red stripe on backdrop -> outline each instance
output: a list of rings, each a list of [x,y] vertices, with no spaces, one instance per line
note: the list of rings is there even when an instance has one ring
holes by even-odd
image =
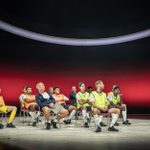
[[[94,87],[94,83],[95,81],[100,79],[104,82],[105,86],[105,92],[109,92],[111,89],[113,84],[115,84],[120,85],[123,96],[124,101],[130,106],[150,106],[150,71],[148,74],[146,70],[146,69],[139,72],[140,71],[127,71],[123,72],[122,70],[116,71],[108,71],[104,70],[99,71],[93,70],[89,72],[89,70],[84,71],[80,69],[80,70],[73,71],[70,69],[65,69],[64,71],[55,69],[51,69],[51,71],[34,69],[22,68],[2,68],[1,66],[0,77],[0,87],[2,90],[2,94],[7,104],[12,104],[19,105],[19,101],[18,99],[20,93],[21,93],[23,85],[30,85],[33,89],[33,93],[37,93],[35,86],[37,82],[41,81],[45,84],[47,88],[50,86],[59,86],[61,89],[62,93],[66,94],[68,96],[70,92],[71,86],[73,85],[77,86],[79,81],[81,81],[85,82],[86,86],[91,85]]]

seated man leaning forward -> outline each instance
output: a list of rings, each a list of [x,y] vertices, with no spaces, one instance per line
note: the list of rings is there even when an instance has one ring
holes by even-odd
[[[15,124],[14,126],[12,123],[16,115],[17,110],[18,109],[14,106],[5,105],[5,104],[4,100],[2,96],[0,96],[0,112],[1,112],[6,114],[10,112],[10,116],[7,123],[6,127],[9,128],[15,128]],[[5,125],[0,124],[0,128],[1,130],[4,126]],[[0,88],[0,92],[1,94],[1,90]]]
[[[54,93],[53,96],[58,104],[60,104],[66,109],[70,112],[70,114],[68,120],[64,120],[64,123],[69,124],[71,123],[71,119],[75,116],[76,112],[76,107],[75,106],[66,104],[66,101],[70,100],[65,96],[65,95],[60,93],[60,88],[59,87],[55,87],[54,89]]]
[[[58,120],[63,118],[67,116],[68,115],[68,111],[65,109],[60,105],[55,103],[55,99],[50,95],[46,92],[45,91],[45,85],[41,82],[40,82],[36,84],[36,87],[39,92],[36,96],[36,101],[38,105],[39,105],[43,112],[46,119],[47,123],[46,129],[50,129],[51,125],[52,124],[54,128],[57,128],[57,122]],[[52,112],[58,116],[57,119],[55,119],[51,121],[50,120],[51,112]]]
[[[120,109],[122,114],[123,120],[123,124],[126,125],[130,125],[132,124],[128,121],[130,120],[127,120],[127,108],[126,104],[124,104],[122,100],[120,91],[120,87],[116,85],[114,85],[111,92],[108,93],[107,99],[108,99],[110,103],[110,107],[112,108],[116,108]],[[117,125],[119,125],[118,122]]]
[[[93,91],[90,95],[90,101],[92,102],[93,108],[93,112],[96,126],[97,126],[96,132],[101,132],[101,126],[105,126],[103,122],[102,124],[102,117],[101,113],[106,112],[110,113],[112,118],[110,125],[108,129],[108,131],[120,131],[114,127],[115,124],[117,120],[120,113],[120,109],[116,108],[110,108],[110,110],[108,106],[108,102],[107,98],[106,93],[103,92],[104,86],[103,82],[100,80],[95,82],[96,90],[97,91]]]

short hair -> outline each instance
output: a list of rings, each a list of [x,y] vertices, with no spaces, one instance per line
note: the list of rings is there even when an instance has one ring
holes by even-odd
[[[32,87],[29,86],[26,86],[25,90],[29,90],[27,89]]]
[[[58,88],[59,89],[61,88],[57,86],[53,88],[54,90]]]
[[[87,89],[93,89],[93,87],[92,86],[88,86]]]
[[[78,85],[78,87],[81,87],[82,84],[84,84],[84,82],[79,82]]]
[[[119,89],[121,88],[117,85],[113,85],[112,89],[113,91],[117,89]]]
[[[95,82],[95,86],[98,86],[96,85],[103,83],[101,82],[103,81],[99,80]]]
[[[36,89],[38,89],[39,85],[40,84],[43,82],[38,82],[36,85]]]

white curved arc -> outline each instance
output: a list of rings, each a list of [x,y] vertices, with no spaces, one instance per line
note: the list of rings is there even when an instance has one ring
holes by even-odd
[[[23,29],[7,23],[0,20],[0,29],[4,30],[11,33],[21,36],[26,38],[43,42],[48,43],[63,45],[78,46],[93,46],[108,45],[122,43],[136,40],[148,37],[150,36],[150,29],[149,29],[142,31],[126,35],[119,36],[115,37],[104,38],[98,39],[80,39],[70,38],[56,37],[42,34],[38,33],[37,33]]]

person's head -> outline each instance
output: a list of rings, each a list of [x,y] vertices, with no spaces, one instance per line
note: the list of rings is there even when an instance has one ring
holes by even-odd
[[[83,82],[79,82],[78,86],[81,92],[84,92],[85,90],[85,84]]]
[[[72,86],[71,91],[74,93],[76,93],[77,90],[75,86]]]
[[[53,87],[49,87],[48,92],[49,94],[53,94],[54,90]]]
[[[37,83],[36,86],[37,90],[41,93],[45,91],[45,85],[41,82]]]
[[[54,87],[54,93],[56,94],[60,94],[60,88],[58,87]]]
[[[32,88],[28,86],[26,88],[26,93],[28,94],[32,94]]]
[[[120,94],[120,90],[119,86],[115,85],[114,85],[112,89],[112,90],[115,95]]]
[[[104,89],[104,85],[102,81],[100,80],[99,80],[95,82],[96,89],[99,91],[102,91]]]
[[[87,90],[90,94],[93,90],[93,87],[92,86],[88,86],[87,89]]]

